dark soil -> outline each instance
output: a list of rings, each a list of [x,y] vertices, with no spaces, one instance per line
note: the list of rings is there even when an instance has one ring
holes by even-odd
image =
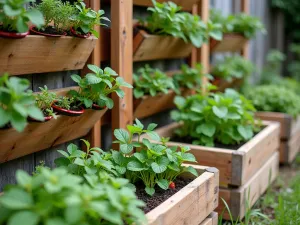
[[[59,31],[52,26],[48,26],[44,29],[37,30],[39,29],[35,28],[32,29],[38,32],[50,34],[57,35],[63,35],[64,33],[63,31]]]
[[[87,34],[83,32],[81,28],[79,28],[76,30],[74,29],[77,34],[81,35],[85,35]]]
[[[136,193],[139,199],[145,202],[146,204],[145,208],[143,209],[145,213],[147,213],[162,203],[180,190],[188,184],[193,181],[193,179],[189,179],[177,178],[174,182],[176,186],[175,189],[169,189],[165,190],[158,188],[160,187],[156,188],[155,193],[153,196],[149,196],[145,191],[144,189],[144,185],[140,183],[136,184],[137,189]]]
[[[2,25],[0,25],[0,31],[8,32],[13,33],[20,33],[18,31],[14,30],[12,30],[4,29]]]

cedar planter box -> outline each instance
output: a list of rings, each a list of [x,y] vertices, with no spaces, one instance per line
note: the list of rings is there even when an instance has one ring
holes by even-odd
[[[300,149],[300,115],[299,117],[295,119],[291,116],[287,114],[274,112],[257,112],[256,115],[259,118],[264,120],[273,121],[279,122],[281,127],[280,134],[281,143],[280,144],[280,163],[286,164],[290,164],[295,158]]]
[[[172,0],[172,2],[173,2],[179,6],[180,6],[185,10],[192,10],[193,5],[201,1],[199,0]],[[133,0],[133,4],[135,5],[142,6],[153,6],[153,4],[151,0]],[[166,0],[158,0],[156,1],[161,3],[163,2],[166,2]]]
[[[236,150],[202,146],[175,142],[168,142],[167,146],[174,146],[185,145],[190,147],[191,153],[195,155],[198,164],[206,166],[210,166],[218,168],[220,172],[220,186],[224,187],[233,186],[241,186],[247,183],[253,176],[269,159],[274,153],[278,151],[279,145],[279,124],[272,122],[264,122],[265,127],[249,141]],[[181,126],[179,123],[174,123],[156,130],[156,132],[163,137],[172,137],[175,129]]]
[[[218,91],[222,92],[226,89],[229,88],[238,87],[242,84],[243,80],[244,79],[234,78],[230,82],[224,79],[215,77],[212,83],[213,85],[217,86],[217,90],[215,91]]]
[[[214,212],[213,212],[200,224],[198,225],[218,225],[218,213]]]
[[[146,214],[147,219],[149,225],[173,225],[177,224],[180,225],[186,224],[191,225],[198,225],[209,216],[218,205],[218,196],[219,174],[218,170],[214,168],[199,166],[194,164],[194,168],[198,171],[199,175],[197,178],[161,204]],[[182,177],[189,178],[194,176],[190,174],[183,174]]]
[[[235,33],[228,33],[230,34],[225,34],[223,35],[223,39],[220,41],[216,41],[218,40],[211,39],[210,43],[210,47],[211,51],[216,53],[219,52],[237,52],[242,50],[245,45],[249,41],[243,35]]]
[[[185,43],[182,39],[170,36],[160,35],[156,35],[148,34],[146,31],[135,28],[135,33],[133,41],[133,61],[142,61],[155,60],[173,58],[181,58],[188,57],[191,53],[193,46],[191,43]]]
[[[11,75],[19,75],[35,73],[40,73],[60,71],[73,70],[82,69],[88,59],[96,44],[97,39],[94,36],[87,39],[65,36],[57,38],[46,37],[37,35],[28,35],[27,37],[20,39],[14,39],[0,38],[0,75],[7,72]]]
[[[263,194],[267,189],[271,183],[275,180],[278,174],[279,170],[278,166],[279,164],[279,153],[275,152],[268,161],[264,163],[264,164],[252,177],[247,183],[240,187],[236,188],[220,188],[220,198],[222,198],[226,201],[228,205],[231,210],[232,215],[234,219],[240,218],[244,218],[247,208],[252,207],[255,203]],[[220,202],[218,209],[217,207],[217,211],[220,215],[225,207],[223,201],[219,200]],[[229,220],[230,218],[226,208],[224,213],[223,218]]]

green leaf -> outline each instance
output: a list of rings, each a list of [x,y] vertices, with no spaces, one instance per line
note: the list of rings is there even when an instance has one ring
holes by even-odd
[[[85,77],[87,81],[88,84],[97,84],[101,82],[102,80],[102,79],[93,74],[87,74]]]
[[[24,17],[18,17],[16,25],[17,30],[19,33],[23,33],[28,31],[28,26],[26,22],[23,18]]]
[[[181,96],[176,96],[174,100],[174,102],[179,109],[183,107],[184,107],[184,106],[186,102],[185,98]]]
[[[214,108],[212,108],[215,115],[220,118],[225,118],[228,112],[228,108],[224,106],[219,107],[215,106],[212,107]]]
[[[6,15],[10,17],[13,17],[18,15],[23,11],[20,9],[14,10],[9,4],[6,4],[3,6],[3,10]]]
[[[127,167],[117,166],[115,167],[117,172],[120,174],[125,174],[126,172],[126,168]]]
[[[169,182],[165,179],[159,179],[161,180],[157,180],[157,182],[156,182],[161,189],[166,190],[167,190],[169,186]]]
[[[142,98],[140,97],[144,96],[144,92],[142,90],[135,88],[133,91],[134,97],[137,99]]]
[[[158,125],[154,123],[150,123],[147,128],[148,131],[150,131],[154,130],[157,126]]]
[[[134,152],[134,157],[138,159],[139,161],[143,163],[147,160],[147,156],[144,154],[140,152],[136,152],[135,154]]]
[[[74,164],[81,166],[84,166],[85,165],[84,160],[80,158],[76,158],[74,161]]]
[[[131,134],[138,133],[142,132],[142,129],[138,127],[130,125],[127,125],[127,128],[128,130]]]
[[[163,173],[165,170],[166,172],[167,167],[168,166],[163,163],[160,164],[156,162],[152,162],[154,163],[151,163],[151,167],[154,172],[158,174]]]
[[[42,13],[39,10],[35,9],[30,9],[32,10],[27,10],[26,15],[27,17],[32,23],[33,24],[38,28],[39,28],[43,25],[45,24],[44,18]]]
[[[237,129],[238,129],[239,134],[246,140],[249,140],[251,137],[252,139],[253,133],[251,126],[247,126],[239,125]]]
[[[115,163],[119,164],[117,165],[122,165],[126,163],[126,158],[118,151],[112,151],[112,157]]]
[[[148,131],[147,133],[150,138],[155,141],[159,141],[162,139],[160,137],[156,132],[152,131]]]
[[[115,91],[117,95],[121,98],[123,98],[125,95],[124,91],[121,89],[116,89],[116,91]]]
[[[104,69],[104,73],[108,75],[117,76],[119,75],[113,70],[109,67],[107,67]]]
[[[155,192],[155,189],[150,187],[145,187],[145,191],[148,195],[153,196]]]
[[[130,161],[127,165],[127,169],[131,171],[141,171],[146,169],[143,165],[143,164],[138,161]]]
[[[103,70],[97,66],[92,64],[88,64],[87,67],[92,71],[97,74],[103,74]]]
[[[122,143],[128,143],[130,139],[129,136],[128,132],[126,130],[122,129],[115,129],[114,131],[114,135],[118,141],[119,140]]]
[[[25,188],[29,185],[30,185],[32,181],[32,177],[28,175],[29,174],[22,170],[17,170],[16,175],[16,179],[19,185],[20,185]]]
[[[189,153],[183,153],[181,154],[182,160],[183,160],[187,162],[196,162],[195,156],[193,154]]]
[[[8,113],[2,108],[0,108],[0,127],[2,127],[8,123],[10,119],[10,117]]]
[[[33,206],[33,200],[32,198],[28,193],[23,190],[18,189],[14,188],[6,192],[5,193],[0,199],[1,204],[7,208],[10,209],[16,210],[27,209]]]
[[[40,121],[44,121],[44,116],[41,110],[38,108],[34,106],[30,106],[32,107],[28,107],[27,111],[29,116],[35,119]]]
[[[128,143],[124,144],[121,144],[120,147],[120,151],[125,154],[128,154],[132,152],[133,150],[133,145],[131,144],[126,144]]]
[[[68,206],[65,211],[64,213],[66,221],[70,224],[74,224],[79,223],[82,218],[84,212],[83,211],[79,205],[75,205],[71,206]]]
[[[39,221],[39,215],[32,211],[21,211],[16,213],[11,216],[8,222],[8,225],[37,225]]]
[[[202,133],[207,136],[210,137],[211,137],[215,134],[216,128],[216,126],[212,123],[203,123],[196,128],[197,133]]]
[[[109,109],[112,109],[114,105],[114,103],[112,99],[110,98],[108,98],[104,100],[106,105]]]
[[[61,218],[51,218],[47,219],[47,220],[45,225],[67,225],[63,219]]]
[[[81,83],[79,82],[83,79],[78,75],[74,74],[70,76],[72,77],[71,78],[74,82],[79,83]]]
[[[191,166],[189,166],[185,168],[186,171],[192,174],[197,177],[199,176],[197,170]]]
[[[135,122],[136,124],[134,125],[142,129],[144,128],[144,126],[136,117]]]

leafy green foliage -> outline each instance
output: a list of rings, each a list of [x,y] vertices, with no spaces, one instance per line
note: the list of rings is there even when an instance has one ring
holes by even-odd
[[[35,95],[36,104],[39,109],[41,109],[45,116],[52,116],[56,119],[56,115],[53,111],[52,105],[55,101],[57,97],[55,93],[49,91],[46,85],[45,84],[44,88],[40,87],[41,92]]]
[[[238,33],[242,34],[247,38],[249,39],[254,37],[257,31],[261,31],[261,32],[265,33],[266,31],[263,24],[261,22],[259,18],[248,15],[244,13],[242,13],[234,15],[230,15],[226,17],[222,16],[222,12],[214,9],[210,11],[210,18],[214,23],[221,24],[223,28],[223,32],[226,33]]]
[[[112,151],[112,159],[119,174],[125,176],[131,183],[135,183],[139,181],[143,182],[145,186],[145,190],[147,194],[152,195],[155,193],[155,187],[157,186],[164,190],[168,188],[170,183],[174,181],[176,177],[185,172],[189,172],[197,176],[196,170],[192,167],[185,167],[181,164],[184,162],[196,162],[195,157],[190,153],[188,153],[189,149],[188,147],[181,146],[179,152],[177,147],[168,148],[165,144],[166,140],[164,138],[162,143],[152,143],[147,137],[140,141],[141,134],[147,134],[152,140],[157,141],[161,139],[153,130],[156,126],[156,124],[151,124],[145,129],[143,125],[136,118],[136,124],[127,126],[129,133],[125,130],[121,129],[114,130],[114,134],[117,140],[116,143],[120,143],[120,151]],[[132,136],[138,135],[137,141],[133,141]],[[138,150],[134,154],[134,147]]]
[[[222,39],[221,26],[210,22],[209,27],[204,23],[199,16],[186,12],[180,12],[181,8],[174,3],[170,2],[159,3],[154,0],[152,0],[154,7],[149,7],[148,10],[152,14],[145,19],[139,23],[148,29],[151,33],[156,34],[165,35],[169,35],[183,39],[186,42],[190,42],[197,47],[201,47],[204,42],[207,42],[209,35],[213,36],[219,40]]]
[[[155,96],[159,93],[168,93],[169,90],[175,88],[172,78],[167,76],[168,75],[158,69],[154,69],[149,66],[150,65],[145,65],[145,67],[139,68],[138,73],[133,75],[134,85],[135,86],[134,91],[134,97],[137,98],[141,98],[142,96],[150,94],[151,96]]]
[[[0,26],[1,30],[7,31],[10,32],[17,32],[21,33],[29,31],[28,30],[28,22],[30,22],[36,26],[40,28],[43,24],[44,26],[44,21],[42,13],[39,10],[35,9],[30,9],[26,10],[24,7],[25,4],[30,2],[34,2],[34,0],[1,0],[0,3]]]
[[[29,116],[37,120],[43,121],[44,119],[43,114],[39,108],[35,106],[35,99],[31,91],[27,90],[30,84],[27,79],[23,79],[16,77],[8,77],[8,74],[4,74],[0,79],[0,127],[4,127],[6,125],[10,123],[17,131],[22,132],[27,124],[27,117]]]
[[[45,20],[45,26],[44,26],[40,29],[43,30],[47,27],[52,23],[53,23],[54,27],[57,31],[60,31],[69,30],[72,25],[72,18],[76,13],[76,8],[68,2],[64,3],[60,0],[43,0],[38,4],[34,6],[37,9],[42,12],[43,15]]]
[[[300,61],[300,44],[295,44],[295,43],[291,45],[290,44],[289,50],[293,53],[294,53],[296,59],[289,63],[288,68],[288,70],[290,74],[290,76],[300,82]]]
[[[79,91],[71,90],[68,94],[74,97],[80,104],[84,104],[86,108],[91,108],[93,103],[94,103],[100,106],[106,106],[110,109],[113,108],[114,103],[112,99],[108,97],[111,93],[115,92],[120,98],[123,98],[125,94],[121,87],[133,88],[131,85],[124,81],[122,77],[116,77],[119,75],[109,67],[107,67],[103,70],[95,65],[89,64],[88,67],[92,72],[87,74],[82,78],[78,75],[71,75],[72,80],[76,82],[79,86]]]
[[[60,96],[60,97],[56,99],[55,104],[56,105],[64,109],[69,110],[74,106],[79,105],[76,102],[75,98],[73,97],[64,96]]]
[[[78,12],[74,19],[74,27],[76,31],[86,34],[91,32],[94,36],[99,37],[99,33],[94,29],[95,25],[106,25],[99,22],[102,20],[110,21],[108,18],[103,16],[105,12],[102,10],[95,11],[90,8],[86,8],[86,6],[83,0],[80,0],[76,5]]]
[[[226,80],[230,81],[234,78],[245,78],[251,74],[254,70],[254,65],[249,60],[245,59],[241,56],[237,55],[233,56],[229,56],[225,57],[223,61],[218,61],[214,67],[213,68],[211,73],[216,77],[222,78]]]
[[[280,87],[276,85],[262,85],[253,88],[245,95],[251,100],[258,111],[262,111],[279,112],[286,113],[290,115],[295,117],[299,115],[300,111],[300,97],[291,90],[284,87]]]
[[[175,103],[178,109],[179,110],[171,112],[172,119],[178,122],[182,122],[183,126],[175,131],[178,136],[191,138],[192,143],[208,146],[214,146],[215,142],[221,143],[226,145],[233,144],[237,144],[252,138],[257,128],[253,115],[255,109],[251,103],[243,96],[231,89],[226,89],[224,93],[212,93],[208,95],[200,95],[200,94],[187,97],[186,99],[180,96],[175,97]]]
[[[18,225],[22,224],[33,225],[50,225],[54,224],[59,225],[63,224],[68,225],[110,224],[114,225],[131,224],[143,224],[146,220],[143,212],[139,207],[144,206],[144,203],[138,200],[132,190],[126,186],[128,180],[121,178],[113,178],[104,173],[101,174],[87,175],[83,178],[78,176],[69,174],[64,168],[59,168],[51,170],[47,168],[40,168],[39,172],[33,176],[28,175],[25,171],[18,170],[16,176],[18,184],[9,186],[0,198],[0,224]]]

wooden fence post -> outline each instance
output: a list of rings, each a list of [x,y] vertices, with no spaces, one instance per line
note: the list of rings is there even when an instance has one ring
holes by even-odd
[[[251,13],[250,12],[249,6],[250,0],[242,0],[241,5],[241,12],[243,12],[247,14]],[[247,42],[244,46],[243,51],[242,49],[241,55],[246,59],[250,58],[249,57],[249,42]]]

